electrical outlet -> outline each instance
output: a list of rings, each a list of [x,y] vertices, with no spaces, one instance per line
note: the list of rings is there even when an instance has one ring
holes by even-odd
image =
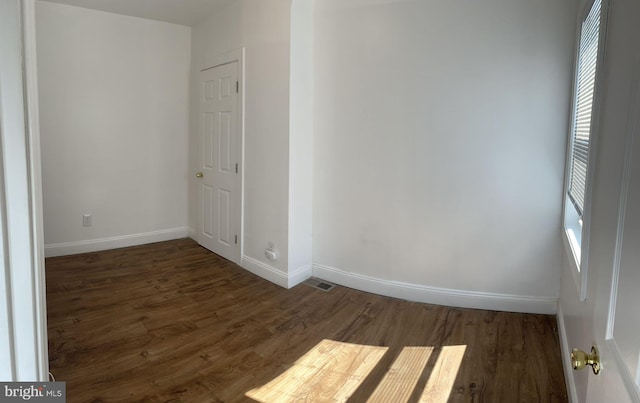
[[[90,214],[83,214],[83,225],[84,227],[88,227],[92,226],[92,215]]]
[[[267,244],[267,248],[265,250],[265,255],[268,259],[273,261],[277,260],[277,253],[275,249],[275,243],[271,241],[270,240]]]

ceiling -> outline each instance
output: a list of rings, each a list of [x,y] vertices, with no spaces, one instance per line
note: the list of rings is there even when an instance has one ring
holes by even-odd
[[[108,12],[154,20],[178,24],[191,26],[196,24],[204,19],[226,4],[235,0],[42,0],[49,2],[63,4]]]

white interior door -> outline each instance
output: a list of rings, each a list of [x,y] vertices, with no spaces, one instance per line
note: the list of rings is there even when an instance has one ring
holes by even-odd
[[[589,383],[588,402],[597,402],[611,401],[620,402],[640,402],[640,215],[640,82],[640,62],[636,62],[635,82],[633,86],[633,98],[629,112],[629,129],[620,203],[615,252],[612,268],[605,271],[604,286],[599,286],[596,293],[595,312],[595,339],[600,351],[603,369],[600,376],[592,378]]]
[[[231,261],[239,264],[240,256],[240,189],[240,172],[241,164],[239,119],[240,115],[239,100],[238,61],[203,70],[200,74],[199,132],[200,136],[200,170],[197,174],[199,191],[199,224],[197,240],[201,245]]]
[[[595,293],[594,323],[594,340],[600,351],[602,370],[600,374],[589,379],[587,402],[640,402],[640,46],[640,25],[636,24],[640,13],[640,4],[635,1],[611,1],[607,52],[605,88],[606,100],[602,106],[603,120],[600,129],[600,137],[619,138],[627,143],[624,149],[624,164],[620,194],[601,195],[599,199],[604,201],[599,212],[618,211],[617,229],[613,254],[613,258],[601,267],[591,267],[597,271],[598,281]],[[605,160],[600,160],[601,164],[615,165],[614,161]],[[611,140],[603,139],[603,144],[611,144]]]

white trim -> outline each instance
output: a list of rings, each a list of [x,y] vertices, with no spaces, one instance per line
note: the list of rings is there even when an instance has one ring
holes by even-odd
[[[254,274],[260,277],[284,288],[290,289],[311,277],[312,269],[311,265],[306,265],[299,268],[288,274],[274,267],[255,259],[245,255],[243,255],[241,261],[241,267]]]
[[[211,56],[206,56],[203,62],[203,64],[199,67],[199,71],[207,70],[221,65],[228,64],[233,62],[238,61],[243,73],[244,73],[244,60],[245,48],[241,46],[241,48],[229,51],[224,53]],[[244,79],[243,75],[241,78]]]
[[[241,259],[241,267],[258,276],[284,288],[288,288],[289,280],[287,274],[276,268],[267,264],[247,256],[243,255]]]
[[[570,267],[569,268],[575,285],[578,292],[580,301],[585,301],[580,292],[581,288],[581,283],[580,270],[574,255],[570,240],[568,239],[568,235],[566,230],[563,232],[562,239],[565,249],[565,254]]]
[[[578,396],[574,376],[574,372],[571,363],[570,350],[564,317],[561,305],[558,303],[557,314],[557,321],[559,332],[560,343],[562,360],[566,386],[569,401],[573,403],[578,403]]]
[[[194,227],[189,226],[188,229],[188,237],[194,240],[196,240],[196,237],[197,233]]]
[[[312,276],[312,264],[307,264],[296,269],[294,270],[288,275],[288,288],[292,288],[306,280]]]
[[[569,183],[569,174],[571,170],[571,158],[573,146],[573,128],[575,124],[575,117],[573,112],[576,106],[577,76],[577,63],[579,56],[579,43],[585,11],[584,10],[576,20],[576,33],[575,31],[576,45],[574,51],[574,57],[572,87],[570,111],[570,118],[567,136],[565,158],[562,210],[561,236],[566,249],[567,256],[571,263],[572,273],[581,301],[582,299],[582,278],[577,257],[568,237],[567,226],[567,208],[575,208],[566,202],[568,193]]]
[[[26,124],[28,147],[29,152],[28,156],[30,189],[31,217],[31,231],[34,272],[34,304],[36,311],[35,327],[37,342],[37,355],[39,376],[41,381],[49,380],[49,368],[46,295],[46,287],[44,253],[44,235],[42,189],[41,159],[38,90],[36,44],[35,0],[22,0],[22,24],[24,56],[24,87],[26,111]]]
[[[177,239],[189,237],[189,227],[180,227],[176,228],[149,232],[97,239],[45,245],[45,257],[51,257],[78,254],[140,245]]]
[[[48,363],[44,265],[42,250],[42,212],[40,170],[35,47],[35,25],[34,0],[13,0],[0,3],[0,14],[2,33],[0,41],[3,57],[0,63],[0,164],[0,259],[0,288],[4,297],[0,297],[0,346],[2,359],[0,363],[0,374],[3,381],[44,381],[48,379]]]
[[[583,224],[579,252],[581,257],[572,256],[579,261],[580,273],[573,273],[578,279],[578,290],[581,302],[586,300],[587,292],[589,250],[591,215],[591,207],[593,178],[595,173],[595,164],[598,145],[599,114],[603,87],[603,77],[606,48],[606,37],[608,26],[608,16],[610,4],[610,0],[601,0],[601,12],[600,29],[598,46],[597,75],[594,89],[591,120],[590,141],[587,167],[586,190],[583,212]],[[570,124],[568,136],[565,169],[565,177],[564,190],[565,200],[568,190],[569,174],[570,170],[573,130],[575,119],[574,112],[576,104],[579,48],[582,26],[595,0],[589,0],[585,6],[577,25],[577,44],[574,57],[574,73]],[[565,202],[563,204],[563,237],[567,238],[567,208],[574,208]],[[574,252],[574,247],[569,250]],[[570,239],[565,241],[571,243]]]
[[[240,168],[239,199],[240,219],[238,231],[239,252],[241,259],[244,255],[245,201],[245,191],[244,187],[246,182],[244,165],[245,157],[245,122],[246,118],[245,101],[245,85],[246,81],[245,76],[246,69],[245,62],[245,47],[242,47],[235,51],[236,58],[238,62],[239,98],[239,110],[240,116],[239,123],[240,144],[238,145],[239,151],[239,156],[238,154]]]
[[[527,296],[493,293],[459,290],[426,286],[382,279],[353,273],[320,264],[313,264],[312,275],[348,287],[364,291],[407,300],[425,303],[456,307],[515,312],[549,314],[556,314],[558,298],[542,296]]]

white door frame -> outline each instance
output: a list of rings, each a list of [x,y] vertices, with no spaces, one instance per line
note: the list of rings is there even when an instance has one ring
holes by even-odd
[[[244,254],[244,181],[244,140],[245,134],[244,130],[245,114],[244,89],[245,77],[245,47],[238,49],[210,57],[206,57],[203,64],[199,70],[200,72],[223,65],[235,62],[238,64],[238,80],[239,84],[238,97],[238,124],[237,128],[238,134],[237,159],[239,168],[239,172],[237,176],[237,185],[238,193],[237,197],[239,213],[238,234],[238,253],[237,260],[232,260],[239,265]],[[200,199],[199,194],[200,190],[197,186],[198,213],[197,218],[196,240],[200,237],[200,230],[202,223]],[[203,163],[201,154],[198,154],[198,170],[202,167]],[[200,143],[200,133],[198,133],[198,146]]]
[[[0,275],[0,287],[4,291],[0,300],[0,356],[0,381],[48,381],[48,359],[42,206],[40,147],[38,108],[35,25],[35,0],[17,0],[13,2],[1,2],[0,25],[6,29],[0,37],[0,46],[8,51],[3,53],[0,63],[0,162],[3,174],[0,180],[0,259],[3,263]],[[22,34],[22,47],[19,39]]]

